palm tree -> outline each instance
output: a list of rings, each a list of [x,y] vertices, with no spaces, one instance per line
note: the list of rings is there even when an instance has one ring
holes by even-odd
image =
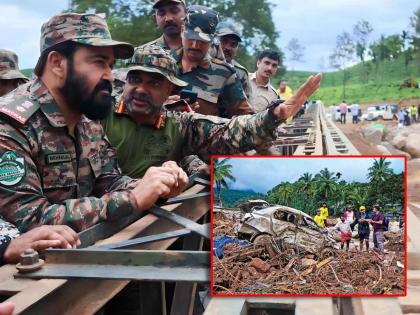
[[[330,172],[327,168],[322,169],[318,174],[316,174],[314,179],[316,184],[318,194],[321,195],[324,200],[326,200],[332,196],[336,189],[336,179],[338,179],[334,176],[334,172]]]
[[[221,189],[222,187],[227,188],[228,188],[228,183],[227,185],[226,179],[228,179],[234,182],[236,181],[235,177],[231,174],[232,169],[232,165],[228,164],[229,159],[215,159],[214,162],[214,170],[213,175],[214,181],[216,185],[216,189],[220,207],[222,206]]]
[[[391,163],[384,158],[380,157],[379,160],[375,159],[373,165],[368,169],[369,173],[368,174],[368,178],[372,184],[377,185],[384,182],[388,176],[393,174],[393,170],[389,167]]]
[[[300,184],[300,191],[305,192],[309,200],[310,197],[313,193],[313,183],[314,179],[311,173],[305,172],[298,180],[298,181]]]
[[[279,188],[278,190],[279,202],[282,205],[289,206],[293,192],[293,185],[290,183],[283,183]]]

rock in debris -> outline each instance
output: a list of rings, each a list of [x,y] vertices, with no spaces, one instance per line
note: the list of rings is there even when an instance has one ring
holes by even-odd
[[[415,158],[417,159],[412,159],[407,162],[407,171],[409,175],[413,175],[417,173],[419,173],[420,175],[420,158]]]
[[[367,142],[368,142],[375,145],[379,144],[382,140],[383,134],[383,129],[377,128],[376,128],[373,126],[369,126],[365,128],[363,132],[363,135]]]
[[[411,134],[407,137],[406,141],[405,150],[406,151],[414,158],[419,158],[420,156],[420,146],[419,135],[417,134]]]
[[[392,145],[398,149],[403,149],[406,145],[407,135],[400,133],[398,133],[390,142]]]
[[[318,262],[315,260],[306,258],[302,258],[301,261],[302,268],[303,267],[309,267],[316,264]]]
[[[249,265],[250,267],[254,267],[257,271],[266,273],[265,272],[269,271],[270,267],[272,267],[268,263],[264,261],[257,257],[252,259]]]

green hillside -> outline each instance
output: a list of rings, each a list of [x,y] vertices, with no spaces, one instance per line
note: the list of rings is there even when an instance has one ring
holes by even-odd
[[[227,189],[222,188],[221,193],[221,197],[223,202],[223,206],[226,207],[233,207],[237,205],[239,201],[244,201],[248,199],[261,199],[261,197],[265,197],[265,195],[259,194],[251,190],[247,190],[245,191],[241,190]],[[215,189],[214,194],[216,200],[217,197],[217,193]]]
[[[420,97],[420,89],[417,88],[399,87],[405,80],[410,79],[420,83],[420,68],[413,60],[405,66],[404,55],[395,60],[388,60],[375,64],[371,60],[364,64],[360,63],[347,69],[346,72],[346,102],[353,102],[355,101],[360,103],[375,102],[416,98]],[[340,103],[343,99],[343,85],[344,71],[324,73],[324,77],[320,88],[313,97],[315,99],[321,99],[327,105]],[[300,71],[288,71],[284,77],[292,88],[295,89],[301,85],[312,72]]]

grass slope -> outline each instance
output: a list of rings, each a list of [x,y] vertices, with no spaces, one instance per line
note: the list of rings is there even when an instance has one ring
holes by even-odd
[[[247,198],[252,197],[251,199],[255,199],[253,198],[258,194],[252,190],[248,190],[244,191],[242,190],[226,189],[222,188],[221,193],[221,197],[223,202],[223,206],[226,207],[234,207],[238,202],[239,201]],[[215,189],[214,192],[215,200],[217,200],[217,193]],[[214,204],[217,205],[217,202]]]
[[[345,98],[347,102],[357,102],[361,103],[387,101],[393,100],[396,101],[403,99],[420,98],[420,89],[410,88],[399,88],[402,81],[410,77],[419,81],[420,73],[420,69],[415,61],[411,61],[406,67],[404,60],[404,56],[400,56],[397,60],[387,60],[376,65],[372,61],[368,61],[364,64],[360,63],[347,69],[346,94]],[[327,105],[340,103],[344,99],[343,86],[344,71],[341,70],[336,72],[324,73],[324,77],[320,88],[313,97],[315,99],[321,99]],[[306,79],[310,75],[314,74],[314,72],[298,71],[288,71],[284,77],[288,82],[290,86],[295,89],[301,85]]]

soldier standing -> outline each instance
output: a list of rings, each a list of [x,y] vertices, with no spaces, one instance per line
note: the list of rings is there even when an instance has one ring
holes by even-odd
[[[18,58],[16,54],[12,51],[4,49],[0,49],[0,97],[4,95],[17,88],[19,85],[28,81],[28,78],[19,71],[18,62]]]
[[[155,0],[153,7],[155,11],[155,17],[158,27],[162,30],[163,34],[159,38],[142,46],[151,45],[155,45],[166,50],[176,50],[182,47],[181,31],[182,27],[186,14],[186,6],[184,0]]]
[[[231,66],[220,60],[215,58],[211,58],[208,52],[213,40],[218,22],[218,13],[207,7],[196,5],[189,7],[182,36],[183,47],[177,51],[174,55],[178,65],[178,78],[188,83],[188,89],[190,89],[198,94],[198,102],[200,107],[197,112],[208,115],[220,116],[229,118],[235,115],[240,115],[253,113],[253,111],[248,103],[241,85],[237,78],[235,71]]]
[[[166,198],[178,194],[187,183],[186,174],[173,162],[167,162],[163,166],[149,169],[142,179],[136,180],[121,175],[115,156],[115,151],[110,145],[98,120],[106,117],[112,109],[111,83],[113,79],[111,69],[116,58],[127,59],[133,54],[133,47],[129,44],[112,40],[105,20],[95,14],[78,14],[68,13],[53,17],[41,27],[41,55],[35,68],[38,79],[20,87],[0,100],[0,214],[9,222],[14,224],[23,232],[36,226],[66,224],[78,232],[102,220],[110,220],[150,208],[159,197]]]
[[[250,96],[250,87],[249,74],[246,68],[239,64],[235,59],[238,50],[239,44],[242,40],[241,31],[240,26],[230,21],[223,21],[218,24],[216,34],[220,42],[220,46],[223,51],[226,62],[230,64],[235,68],[237,76],[241,83],[246,96],[249,98]]]

